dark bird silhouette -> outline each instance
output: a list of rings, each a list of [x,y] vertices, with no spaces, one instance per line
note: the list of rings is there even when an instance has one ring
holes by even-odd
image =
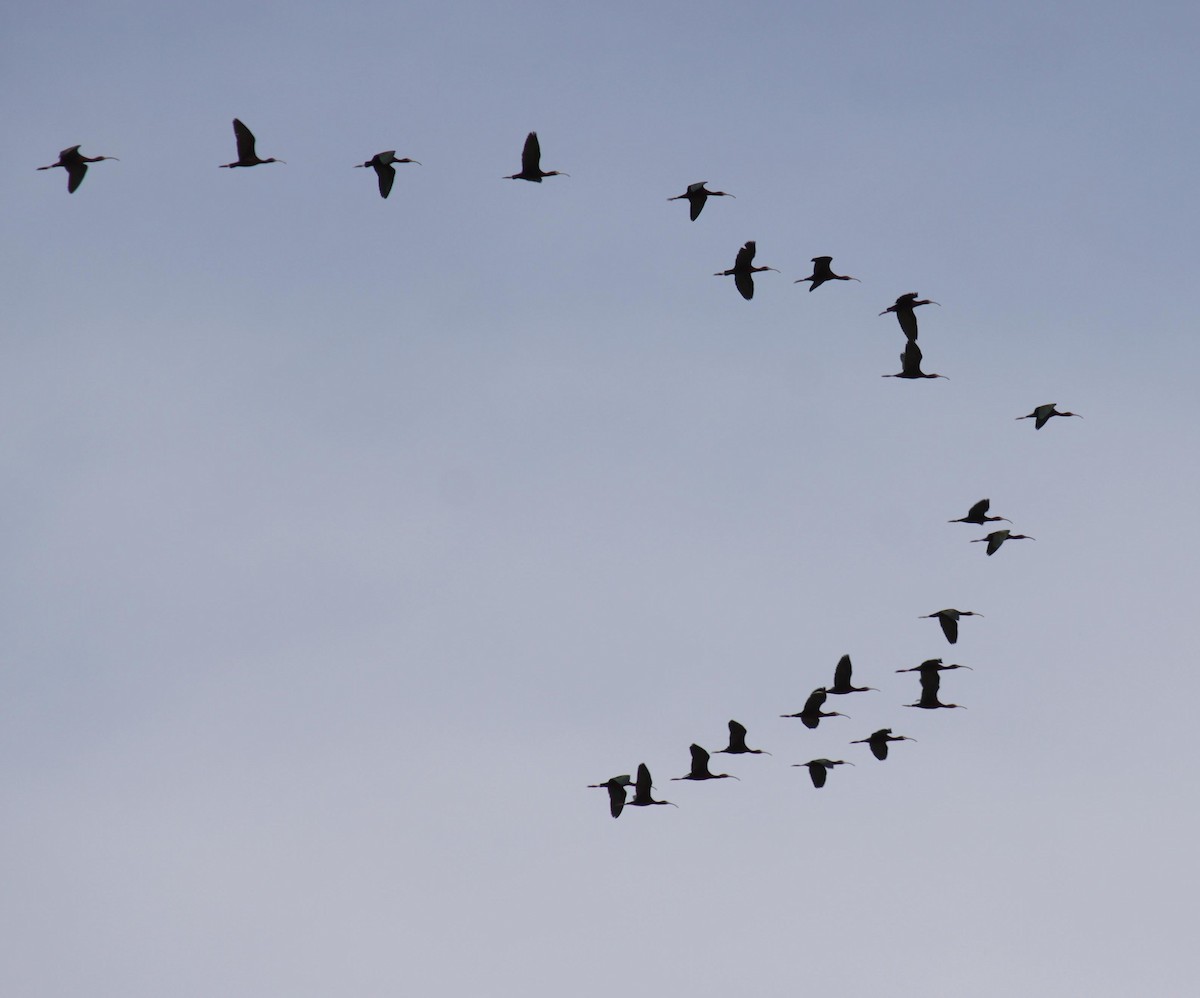
[[[756,242],[752,240],[746,242],[742,248],[738,251],[733,268],[722,272],[716,272],[713,276],[735,276],[735,285],[742,297],[748,300],[752,299],[754,294],[753,274],[762,271],[772,271],[779,272],[776,268],[752,265],[756,250]]]
[[[915,703],[903,705],[909,707],[929,709],[944,708],[959,708],[966,709],[965,706],[952,703],[944,703],[939,700],[937,690],[932,691],[923,688],[920,699]]]
[[[236,161],[226,164],[222,164],[220,168],[250,167],[270,163],[283,163],[284,161],[274,158],[260,159],[256,152],[256,143],[255,136],[240,120],[235,118],[232,123],[235,135],[238,157]]]
[[[804,767],[808,768],[813,785],[817,788],[822,788],[826,783],[829,769],[835,766],[845,764],[855,765],[841,760],[815,759],[803,764],[793,764],[793,767]]]
[[[1017,539],[1037,539],[1028,535],[1014,534],[1008,529],[1001,529],[990,533],[983,538],[975,539],[971,543],[982,542],[987,542],[987,547],[986,552],[988,556],[993,555],[1007,541]]]
[[[915,339],[910,339],[907,343],[904,351],[900,356],[902,368],[900,373],[881,376],[886,377],[893,377],[905,379],[920,379],[947,378],[943,375],[935,373],[925,373],[920,369],[923,355]]]
[[[518,179],[532,182],[541,183],[543,178],[557,175],[570,176],[560,171],[542,171],[540,164],[541,151],[539,141],[536,132],[530,132],[527,137],[522,152],[522,167],[519,173],[503,178],[506,179]]]
[[[394,164],[411,163],[421,165],[418,161],[407,158],[396,158],[395,149],[375,154],[371,159],[361,164],[356,164],[357,168],[373,168],[377,175],[379,191],[382,198],[387,198],[392,188],[395,178]]]
[[[608,792],[611,817],[618,818],[626,802],[627,794],[626,788],[633,783],[628,774],[611,778],[602,784],[588,785],[592,788],[605,788]]]
[[[739,779],[729,774],[713,774],[709,767],[710,754],[704,748],[694,743],[690,746],[691,760],[691,769],[687,775],[671,779],[676,780],[690,780],[697,781],[726,778]]]
[[[896,299],[894,304],[879,314],[894,313],[905,336],[911,342],[915,342],[918,336],[918,327],[915,312],[916,307],[929,304],[941,304],[931,300],[917,300],[917,293],[913,292],[902,295]]]
[[[982,499],[971,506],[966,516],[947,522],[960,522],[978,525],[983,525],[987,522],[997,521],[1010,522],[1007,518],[987,515],[990,505],[990,499]]]
[[[845,694],[866,691],[877,691],[876,688],[853,686],[851,681],[852,665],[849,654],[844,654],[839,660],[835,668],[834,681],[832,685],[825,688],[828,694]]]
[[[695,221],[703,209],[709,196],[725,196],[734,197],[734,195],[721,191],[711,191],[705,188],[707,181],[689,184],[685,193],[666,200],[686,199],[689,203],[690,213],[690,220]]]
[[[73,193],[79,188],[87,172],[87,164],[107,160],[119,160],[115,157],[107,156],[87,157],[78,152],[81,146],[77,145],[60,151],[58,162],[36,169],[40,171],[61,167],[65,169],[68,180],[68,192]]]
[[[718,750],[716,754],[726,753],[731,754],[772,754],[763,750],[747,748],[746,740],[747,728],[735,720],[730,720],[728,724],[729,732],[729,744],[726,749]]]
[[[669,801],[661,800],[653,800],[652,795],[652,783],[650,771],[643,762],[638,768],[634,799],[626,801],[627,806],[636,806],[663,805],[678,806]]]
[[[888,743],[896,741],[909,740],[917,741],[909,736],[893,736],[890,728],[883,728],[876,731],[866,739],[852,741],[851,744],[863,743],[868,744],[874,756],[881,761],[886,760],[888,756]]]
[[[813,291],[822,284],[831,280],[860,281],[855,277],[833,274],[831,267],[832,256],[820,256],[812,259],[813,267],[813,273],[808,277],[799,279],[793,283],[812,282],[808,292]]]
[[[952,645],[956,643],[958,634],[958,620],[965,616],[983,616],[982,614],[971,611],[962,611],[952,608],[941,610],[929,615],[921,615],[918,619],[929,619],[934,618],[938,619],[940,625],[948,641]]]
[[[913,672],[920,673],[923,690],[930,682],[936,692],[940,678],[940,672],[958,669],[966,669],[973,671],[969,666],[957,664],[945,665],[940,657],[923,661],[920,665],[905,669],[894,670],[898,673]]]
[[[1035,429],[1039,430],[1054,416],[1084,418],[1079,414],[1068,412],[1061,412],[1056,409],[1056,402],[1038,406],[1029,414],[1015,418],[1020,419],[1035,418]]]
[[[784,715],[780,717],[799,718],[810,729],[816,729],[822,718],[837,716],[849,717],[838,712],[823,712],[821,708],[827,699],[828,692],[825,687],[819,687],[810,694],[802,710],[797,713]]]

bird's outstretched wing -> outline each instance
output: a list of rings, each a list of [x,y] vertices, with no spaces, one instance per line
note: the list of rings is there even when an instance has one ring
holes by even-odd
[[[527,137],[522,152],[522,173],[529,175],[536,175],[540,173],[540,144],[536,132],[530,132]]]
[[[391,165],[378,159],[374,165],[375,171],[377,175],[379,191],[382,197],[386,199],[390,193],[393,186],[396,174],[395,168]]]
[[[233,122],[239,161],[256,159],[256,141],[253,134],[240,120],[235,118]]]

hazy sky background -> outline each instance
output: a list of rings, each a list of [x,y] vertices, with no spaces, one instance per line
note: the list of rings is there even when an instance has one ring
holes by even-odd
[[[0,451],[4,547],[0,598],[1,992],[31,998],[726,995],[1059,996],[1186,995],[1195,987],[1197,609],[1197,39],[1200,17],[1188,4],[392,3],[98,3],[17,4],[0,18],[0,81],[9,97],[0,178],[6,221]],[[844,714],[811,731],[789,719],[845,652],[874,693],[829,699]],[[732,717],[773,757],[714,757],[742,782],[681,783],[691,742],[721,748]],[[594,783],[646,762],[676,808],[630,809],[615,823]],[[929,382],[892,380],[905,340],[885,307],[907,290],[941,302],[918,312]],[[984,557],[980,528],[947,522],[985,495],[1029,540]],[[916,711],[917,677],[893,673],[934,655],[974,667],[946,674],[942,694],[968,710]],[[750,303],[719,277],[748,238],[770,266]],[[236,115],[284,165],[228,171]],[[540,185],[506,181],[532,128],[556,177]],[[425,165],[403,166],[387,202],[359,163],[391,147]],[[35,172],[74,143],[102,161],[70,197],[62,170]],[[701,178],[738,198],[711,200],[697,223],[669,198]],[[856,740],[885,725],[911,737],[881,765]],[[952,649],[926,614],[945,607],[976,610]],[[863,283],[795,284],[821,253]],[[795,764],[821,756],[851,760],[818,792]],[[1013,419],[1048,401],[1084,415],[1035,429]]]

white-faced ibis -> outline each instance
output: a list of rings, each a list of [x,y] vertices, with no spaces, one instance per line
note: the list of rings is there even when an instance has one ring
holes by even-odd
[[[764,750],[752,749],[747,746],[746,740],[747,728],[735,720],[730,720],[728,724],[729,734],[729,746],[725,749],[717,750],[716,754],[726,753],[731,754],[772,754]]]
[[[990,533],[983,538],[975,539],[971,543],[982,542],[987,542],[986,554],[992,556],[1006,541],[1018,539],[1037,539],[1028,535],[1014,534],[1008,529],[1001,529]]]
[[[797,718],[801,719],[805,726],[811,729],[817,728],[821,719],[834,716],[849,717],[838,712],[823,712],[821,708],[827,699],[828,692],[825,687],[819,687],[810,694],[802,710],[798,713],[783,715],[781,717]]]
[[[813,785],[817,788],[822,788],[826,783],[829,769],[835,766],[845,764],[855,765],[841,760],[815,759],[803,764],[793,764],[793,767],[804,767],[808,768]]]
[[[1080,414],[1069,412],[1061,412],[1056,409],[1056,402],[1037,406],[1030,414],[1015,418],[1024,419],[1035,418],[1035,429],[1039,430],[1054,416],[1083,418]]]
[[[947,671],[957,669],[966,669],[973,671],[969,666],[954,664],[945,665],[940,658],[926,660],[919,665],[911,668],[894,670],[898,673],[915,672],[921,673],[921,679],[923,686],[931,675],[936,680],[941,671]]]
[[[931,691],[923,688],[921,695],[918,701],[914,703],[903,705],[909,707],[928,709],[947,708],[959,708],[966,709],[964,705],[960,705],[951,703],[944,703],[939,700],[937,691]]]
[[[736,286],[742,297],[748,300],[752,299],[754,294],[753,274],[762,271],[772,271],[779,272],[776,268],[752,265],[756,250],[756,242],[752,240],[746,242],[742,248],[738,251],[733,268],[722,272],[716,272],[713,276],[734,276]]]
[[[395,149],[375,154],[371,159],[361,164],[356,164],[357,168],[373,168],[377,175],[379,192],[382,198],[387,198],[393,186],[395,178],[394,164],[414,163],[421,166],[420,162],[409,158],[396,158]]]
[[[235,135],[238,157],[236,161],[226,164],[222,164],[220,168],[250,167],[270,163],[283,163],[284,161],[274,158],[260,159],[256,152],[256,143],[255,136],[240,120],[235,118],[232,123]]]
[[[812,259],[813,267],[813,273],[808,277],[799,279],[793,283],[812,282],[808,292],[813,291],[822,284],[830,280],[859,281],[859,278],[843,275],[838,275],[832,272],[831,263],[833,258],[829,256],[820,256]]]
[[[710,754],[704,748],[694,743],[690,746],[691,760],[691,770],[684,776],[671,779],[676,780],[688,780],[699,781],[726,778],[739,779],[729,774],[713,774],[709,767]]]
[[[600,784],[588,785],[592,788],[605,788],[608,792],[611,817],[618,818],[626,802],[627,794],[626,788],[631,785],[632,781],[627,773],[610,779]]]
[[[950,608],[941,610],[929,615],[921,615],[918,619],[929,619],[934,618],[938,619],[941,628],[948,641],[952,645],[956,643],[958,634],[958,621],[961,617],[970,616],[983,616],[982,614],[972,611],[963,611]]]
[[[948,521],[949,522],[960,522],[978,525],[982,525],[988,522],[996,521],[1011,522],[1008,518],[987,515],[990,505],[990,499],[982,499],[969,508],[968,514],[964,517]]]
[[[686,199],[689,203],[690,213],[690,220],[695,221],[703,209],[708,197],[713,196],[725,196],[734,197],[734,195],[721,191],[711,191],[705,188],[707,181],[689,184],[685,193],[666,200]]]
[[[539,141],[536,132],[530,132],[527,137],[522,152],[522,167],[519,173],[503,178],[506,179],[518,179],[532,182],[541,183],[543,178],[557,175],[570,176],[560,171],[542,171],[540,164],[541,151]]]
[[[845,694],[866,691],[877,691],[876,688],[866,687],[857,687],[852,685],[852,664],[849,654],[843,654],[835,667],[834,683],[830,686],[825,688],[828,694]]]
[[[634,798],[625,802],[629,806],[637,806],[662,805],[679,806],[664,800],[653,800],[652,795],[652,783],[650,771],[646,765],[643,763],[638,766]]]
[[[77,145],[60,151],[58,162],[36,169],[40,171],[61,167],[66,170],[68,181],[68,192],[73,193],[79,188],[87,172],[87,164],[105,160],[117,160],[117,158],[109,156],[85,157],[79,151],[81,146]]]
[[[946,376],[935,373],[925,373],[920,369],[923,355],[915,339],[911,339],[907,343],[904,351],[900,356],[902,368],[900,373],[881,376],[886,377],[893,377],[905,379],[923,379],[946,378]]]
[[[902,295],[896,299],[895,303],[880,313],[881,316],[890,313],[894,313],[904,334],[909,341],[915,341],[918,336],[918,328],[915,313],[915,307],[930,304],[941,304],[931,300],[918,300],[916,292]]]
[[[886,760],[888,756],[888,743],[903,740],[917,740],[907,736],[893,736],[889,727],[874,732],[866,739],[852,741],[851,744],[863,743],[868,744],[874,756],[881,761]]]

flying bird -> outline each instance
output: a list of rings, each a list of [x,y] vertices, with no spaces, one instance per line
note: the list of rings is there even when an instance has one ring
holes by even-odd
[[[960,522],[978,525],[982,525],[988,522],[995,521],[1012,522],[1006,518],[987,515],[990,505],[990,499],[982,499],[971,506],[966,516],[947,522]]]
[[[930,304],[941,304],[931,300],[919,300],[916,292],[904,294],[897,298],[894,304],[880,313],[881,316],[890,313],[894,313],[903,332],[910,342],[915,342],[918,336],[918,328],[915,313],[915,307]]]
[[[915,339],[910,339],[907,343],[904,351],[900,356],[902,371],[896,374],[882,375],[884,377],[893,377],[905,379],[920,379],[947,378],[943,375],[935,373],[925,373],[920,369],[923,355]]]
[[[874,756],[881,761],[886,760],[888,756],[888,743],[896,741],[909,740],[917,741],[909,736],[893,736],[890,728],[883,728],[874,732],[866,739],[852,741],[851,744],[863,743],[868,744]]]
[[[941,610],[929,615],[921,615],[918,619],[926,619],[937,618],[945,636],[950,644],[956,644],[958,633],[958,620],[965,616],[983,616],[982,614],[971,611],[964,611],[951,608]]]
[[[808,768],[813,785],[817,788],[823,788],[826,782],[829,769],[838,765],[846,764],[855,765],[841,760],[815,759],[803,764],[793,764],[793,767],[804,767]]]
[[[704,748],[694,743],[690,746],[691,760],[691,769],[687,775],[671,779],[676,780],[687,780],[700,781],[713,779],[730,778],[739,779],[729,774],[713,774],[709,767],[710,754]]]
[[[844,654],[839,660],[835,668],[834,681],[832,685],[825,688],[828,694],[846,694],[856,692],[876,690],[876,688],[853,686],[851,681],[852,665],[849,654]]]
[[[638,766],[634,798],[625,803],[629,806],[637,806],[662,805],[679,806],[664,800],[653,800],[652,795],[652,783],[650,771],[646,765],[643,763]]]
[[[734,197],[734,195],[721,191],[711,191],[705,188],[707,181],[689,184],[685,193],[666,200],[686,199],[689,203],[690,213],[690,218],[693,222],[698,218],[709,196],[725,196]]]
[[[822,284],[831,280],[860,281],[855,277],[833,274],[831,267],[832,256],[820,256],[812,259],[813,267],[813,273],[808,277],[799,279],[793,283],[812,282],[808,292],[813,291]]]
[[[905,706],[929,709],[940,708],[954,708],[962,705],[941,703],[938,697],[940,686],[940,673],[947,670],[968,667],[955,664],[949,665],[943,665],[941,659],[931,659],[924,662],[920,665],[909,669],[895,670],[899,672],[916,672],[920,674],[921,695],[919,701]]]
[[[633,783],[628,774],[611,778],[602,784],[588,785],[593,788],[605,788],[608,792],[611,817],[618,818],[626,802],[627,794],[626,788]]]
[[[1008,529],[1000,529],[990,533],[983,538],[975,539],[971,543],[987,542],[986,554],[991,557],[1007,541],[1017,539],[1037,539],[1028,535],[1014,534]]]
[[[729,746],[725,749],[717,750],[717,754],[725,753],[730,754],[772,754],[763,750],[747,748],[746,740],[747,728],[735,720],[730,720],[728,724],[729,732]]]
[[[395,179],[394,164],[413,163],[420,165],[419,161],[407,158],[396,158],[395,149],[375,154],[371,159],[361,164],[357,164],[356,168],[373,168],[377,175],[379,191],[382,198],[386,199],[390,193]]]
[[[753,274],[762,271],[771,271],[780,272],[775,268],[764,266],[751,266],[756,252],[756,242],[752,240],[746,242],[742,248],[738,251],[733,268],[722,272],[716,272],[713,276],[735,276],[735,285],[743,298],[749,300],[753,298],[754,292]]]
[[[520,172],[506,177],[503,179],[518,179],[532,182],[541,183],[543,178],[557,175],[570,176],[560,171],[542,171],[540,164],[541,151],[539,141],[536,132],[530,132],[527,137],[522,152],[522,164]]]
[[[81,146],[77,145],[60,151],[58,161],[52,164],[37,168],[40,171],[61,167],[65,169],[68,180],[67,192],[72,193],[79,188],[87,172],[87,164],[107,160],[115,160],[119,158],[108,156],[87,157],[78,152]]]
[[[1083,418],[1080,414],[1069,412],[1061,412],[1056,409],[1056,402],[1037,406],[1030,414],[1015,418],[1020,419],[1035,418],[1035,429],[1040,430],[1054,416],[1066,417],[1073,416]]]
[[[250,167],[270,163],[285,162],[274,158],[260,159],[256,152],[256,143],[255,136],[240,120],[235,118],[232,123],[235,135],[238,157],[236,161],[226,164],[222,164],[220,168]]]
[[[811,729],[817,728],[821,719],[834,716],[849,717],[838,712],[823,712],[821,708],[827,699],[828,691],[825,687],[817,687],[809,696],[801,712],[779,716],[784,717],[801,719],[805,726]]]

